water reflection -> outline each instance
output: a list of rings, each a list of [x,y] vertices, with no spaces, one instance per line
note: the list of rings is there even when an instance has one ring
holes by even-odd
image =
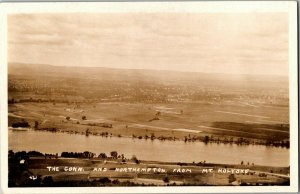
[[[61,133],[55,133],[40,131],[17,131],[9,130],[9,148],[15,151],[19,151],[23,150],[27,151],[34,150],[44,153],[60,153],[64,151],[69,152],[77,152],[90,151],[96,153],[97,155],[102,152],[107,153],[111,151],[118,151],[118,153],[122,153],[129,158],[133,155],[136,155],[139,159],[146,160],[173,162],[199,162],[205,160],[212,163],[238,164],[242,161],[261,165],[276,166],[289,166],[289,149],[283,148],[269,147],[258,145],[246,145],[242,146],[234,144],[222,144],[210,143],[206,144],[202,142],[192,142],[174,141],[142,140],[127,138],[90,136]]]

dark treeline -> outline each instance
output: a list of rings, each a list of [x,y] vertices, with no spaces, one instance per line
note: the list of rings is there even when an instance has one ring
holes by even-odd
[[[84,151],[86,152],[63,152],[61,153],[61,157],[70,158],[93,158],[95,155],[96,154],[88,151]]]
[[[29,123],[24,121],[20,121],[22,122],[17,122],[12,124],[12,127],[14,128],[23,127],[21,128],[26,128],[30,127]]]
[[[56,100],[48,99],[42,99],[38,98],[36,99],[32,98],[24,99],[20,99],[10,98],[12,99],[8,99],[8,104],[20,103],[29,102],[35,102],[39,103],[50,102],[54,103],[57,102],[59,102]],[[66,100],[60,100],[58,101],[62,103],[68,103],[68,101]]]
[[[25,152],[27,151],[22,151],[16,152],[16,153],[11,150],[10,149],[8,155],[9,159],[15,159],[20,160],[24,159],[25,160],[30,158],[31,157],[42,157],[45,155],[40,152],[36,151],[31,151]]]
[[[131,159],[126,158],[124,155],[125,154],[120,154],[116,151],[111,151],[109,155],[108,155],[105,153],[101,153],[97,156],[95,155],[97,154],[87,151],[83,152],[63,152],[61,153],[61,157],[68,158],[89,158],[89,159],[97,157],[98,158],[103,159],[118,159],[122,161],[122,162],[126,162],[126,160],[131,160],[135,162],[135,163],[139,163],[140,162],[134,154],[131,158]]]
[[[239,137],[233,137],[221,136],[223,137],[216,136],[210,135],[212,136],[205,135],[207,136],[192,136],[189,134],[188,136],[184,136],[183,141],[187,143],[188,142],[204,142],[205,144],[212,143],[234,144],[241,145],[262,145],[269,146],[282,147],[289,148],[290,146],[290,142],[286,140],[285,141],[281,140],[277,140],[273,138],[270,138],[266,140],[262,140],[254,139]],[[138,136],[134,134],[132,134],[132,138],[143,139],[147,140],[149,139],[153,141],[153,140],[168,141],[173,141],[180,140],[180,139],[175,137],[169,136],[164,136],[162,135],[157,137],[154,133],[150,135],[145,134],[144,136],[140,135]]]

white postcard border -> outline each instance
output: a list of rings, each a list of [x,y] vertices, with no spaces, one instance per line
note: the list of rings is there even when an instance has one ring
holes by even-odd
[[[278,192],[298,192],[298,92],[297,67],[297,1],[219,1],[199,2],[191,1],[189,2],[93,2],[85,3],[81,2],[47,3],[43,2],[37,3],[4,3],[0,4],[0,22],[1,26],[0,31],[0,68],[1,72],[0,81],[0,92],[1,138],[1,189],[3,193],[200,193],[226,193],[241,192],[245,193]],[[289,12],[289,73],[290,117],[290,168],[290,186],[249,186],[245,187],[225,186],[214,186],[164,187],[103,187],[49,188],[8,188],[8,135],[7,128],[8,124],[7,89],[7,15],[19,13],[74,13],[74,12],[105,13],[124,13],[128,12],[133,13],[144,12],[148,13],[155,12],[170,12],[174,13],[183,12],[199,13],[201,12],[220,13],[233,12],[237,13],[246,12]]]

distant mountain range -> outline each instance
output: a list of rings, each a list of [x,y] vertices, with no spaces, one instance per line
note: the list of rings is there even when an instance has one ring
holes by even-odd
[[[288,87],[288,77],[271,75],[248,75],[226,74],[207,73],[191,72],[185,72],[161,70],[135,69],[121,69],[101,67],[74,67],[56,66],[44,64],[35,64],[13,63],[9,63],[8,68],[8,74],[28,77],[45,77],[54,77],[77,78],[101,80],[114,81],[124,81],[129,82],[134,81],[153,82],[157,82],[169,84],[198,84],[210,84],[224,85],[229,84],[238,85],[242,84],[251,85],[270,85]]]

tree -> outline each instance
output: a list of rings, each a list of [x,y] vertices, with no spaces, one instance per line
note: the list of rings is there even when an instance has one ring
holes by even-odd
[[[70,118],[69,115],[68,117],[67,115],[66,120],[68,120],[69,122]]]
[[[118,154],[117,151],[112,151],[110,154],[112,158],[118,159],[116,158],[118,158]]]
[[[27,151],[27,155],[30,157],[31,156],[35,157],[33,156],[43,156],[45,155],[37,151],[30,151],[28,153]]]
[[[121,182],[117,179],[116,179],[111,182],[116,185],[117,185]]]
[[[29,123],[27,122],[26,122],[23,118],[21,122],[13,123],[12,126],[14,128],[22,127],[25,128],[30,127]]]
[[[139,164],[140,163],[136,156],[137,155],[133,155],[131,159],[133,161],[137,164]]]
[[[154,133],[151,133],[151,140],[154,140],[156,138]]]
[[[165,176],[163,179],[163,180],[165,183],[169,183],[169,179],[168,176]]]
[[[47,176],[43,179],[42,183],[47,186],[51,186],[53,184],[53,180],[52,176]]]
[[[185,143],[186,141],[187,143],[187,139],[188,140],[186,136],[184,138]]]
[[[82,116],[82,120],[86,120],[87,119],[86,116]]]
[[[99,182],[103,184],[107,183],[111,183],[111,180],[107,177],[102,177],[104,178],[100,178]]]
[[[8,158],[9,156],[9,158],[13,158],[15,154],[14,154],[13,150],[9,150]]]
[[[210,142],[209,141],[209,136],[205,136],[204,141],[206,143]]]
[[[35,122],[34,128],[37,129],[38,129],[39,123],[40,122],[36,121]]]
[[[107,158],[107,155],[104,153],[100,153],[98,157],[101,158]]]
[[[83,152],[83,157],[86,158],[93,158],[95,154],[91,152],[87,151]]]
[[[90,133],[90,130],[87,128],[85,132],[85,135],[88,137]]]

